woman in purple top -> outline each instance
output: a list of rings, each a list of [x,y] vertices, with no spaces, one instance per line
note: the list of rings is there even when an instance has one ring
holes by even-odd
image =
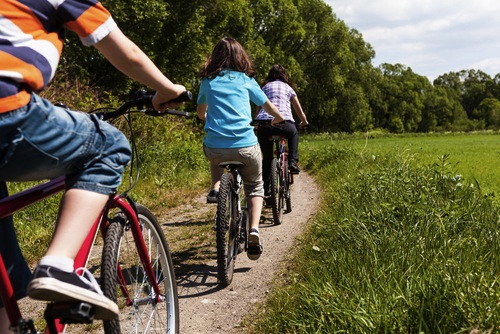
[[[297,164],[299,159],[298,154],[298,131],[292,113],[292,107],[300,120],[299,127],[306,127],[308,123],[305,113],[303,111],[297,96],[293,88],[293,84],[289,78],[284,67],[280,65],[273,65],[271,68],[262,88],[268,98],[278,109],[286,120],[284,125],[277,127],[259,127],[257,132],[259,144],[261,148],[263,156],[263,175],[265,191],[265,196],[269,195],[270,164],[273,158],[273,142],[268,139],[273,135],[282,135],[287,138],[288,146],[289,170],[293,173],[298,174],[300,170]],[[258,108],[259,111],[256,119],[268,119],[273,118],[262,109]]]

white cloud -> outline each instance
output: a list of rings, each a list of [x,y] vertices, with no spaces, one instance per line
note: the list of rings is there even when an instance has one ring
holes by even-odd
[[[410,67],[417,74],[428,76],[431,80],[444,73],[466,69],[479,69],[493,76],[500,71],[500,1],[494,0],[443,0],[439,1],[425,0],[383,0],[379,1],[367,0],[327,0],[337,17],[345,22],[349,27],[357,30],[362,34],[365,41],[371,44],[377,54],[373,62],[376,67],[381,63],[401,63]]]

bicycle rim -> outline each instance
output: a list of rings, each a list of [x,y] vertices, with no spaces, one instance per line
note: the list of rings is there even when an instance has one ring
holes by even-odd
[[[289,213],[292,211],[291,196],[291,188],[290,190],[291,182],[291,177],[292,177],[288,168],[288,166],[286,163],[285,168],[285,172],[284,191],[284,196],[286,207],[285,213]]]
[[[103,291],[107,297],[115,300],[120,309],[119,317],[112,321],[104,321],[105,333],[179,333],[179,315],[177,289],[171,256],[169,249],[162,230],[153,214],[145,206],[137,205],[138,216],[142,229],[142,234],[161,293],[162,300],[158,302],[150,285],[138,254],[132,233],[129,229],[124,229],[119,217],[123,217],[123,214],[115,216],[107,231],[103,254]],[[117,287],[117,269],[119,264],[125,285]],[[129,299],[122,293],[122,289],[128,291]]]
[[[221,179],[218,200],[216,218],[216,233],[217,255],[217,263],[219,284],[222,286],[227,286],[232,282],[234,270],[235,261],[237,253],[236,236],[236,223],[234,217],[236,202],[232,190],[234,182],[234,176],[230,173],[224,173]]]
[[[281,169],[279,164],[278,159],[274,158],[271,163],[271,180],[270,178],[271,186],[271,204],[273,216],[273,223],[276,225],[281,225],[283,218],[283,206],[281,186],[282,181],[280,179],[280,174]]]

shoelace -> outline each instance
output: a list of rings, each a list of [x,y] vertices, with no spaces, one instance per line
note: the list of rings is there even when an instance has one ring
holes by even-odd
[[[93,287],[99,294],[103,295],[103,293],[97,281],[90,271],[83,267],[79,267],[81,268],[76,269],[75,272],[83,282]],[[81,274],[77,273],[81,272]]]

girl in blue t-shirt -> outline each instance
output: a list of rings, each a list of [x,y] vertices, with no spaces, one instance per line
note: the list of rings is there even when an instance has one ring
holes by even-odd
[[[257,138],[254,133],[254,128],[250,124],[252,120],[250,101],[261,107],[274,118],[273,124],[284,121],[284,119],[276,107],[270,102],[253,77],[254,72],[250,59],[241,45],[234,38],[224,38],[216,44],[212,53],[201,68],[200,75],[202,79],[197,102],[197,116],[205,122],[204,129],[206,133],[203,146],[204,152],[210,163],[212,182],[212,188],[207,197],[207,203],[216,203],[220,180],[224,170],[218,166],[220,162],[230,160],[239,161],[245,164],[239,170],[242,177],[249,208],[249,218],[251,226],[249,244],[253,251],[247,253],[250,259],[257,260],[262,252],[262,245],[258,230],[264,194],[262,174],[262,157]]]

